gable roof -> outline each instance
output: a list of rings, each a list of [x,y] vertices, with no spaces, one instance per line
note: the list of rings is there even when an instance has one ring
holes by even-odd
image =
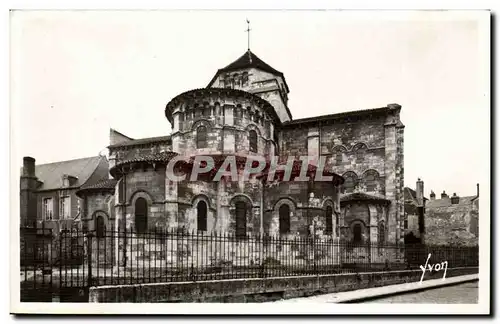
[[[84,184],[76,193],[77,196],[82,197],[82,194],[92,192],[105,192],[114,193],[117,180],[115,179],[110,179],[106,177],[104,177],[96,182]]]
[[[66,174],[76,178],[76,181],[69,187],[71,188],[80,187],[88,181],[96,171],[103,173],[107,172],[108,164],[105,156],[96,156],[77,159],[44,164],[35,165],[35,175],[42,184],[37,190],[53,190],[62,188],[62,177]]]
[[[287,91],[289,93],[289,89],[285,79],[283,73],[275,69],[266,63],[249,50],[236,60],[230,64],[223,68],[218,70],[216,74],[212,79],[207,87],[210,87],[220,74],[220,73],[225,72],[243,69],[250,68],[255,68],[282,77]]]

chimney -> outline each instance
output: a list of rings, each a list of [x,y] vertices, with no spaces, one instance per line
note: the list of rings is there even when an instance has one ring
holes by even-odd
[[[479,197],[479,183],[477,183],[477,197]]]
[[[22,176],[24,177],[28,177],[32,178],[36,177],[35,172],[35,159],[27,156],[23,158],[23,169]]]
[[[444,189],[442,194],[441,192],[441,199],[448,198],[448,196],[445,192]]]
[[[423,195],[424,189],[424,183],[419,177],[418,180],[416,184],[416,197],[418,204],[418,206],[423,206],[423,205],[424,199],[423,201],[424,193]]]
[[[23,166],[21,175],[20,180],[20,216],[21,226],[35,226],[37,217],[37,202],[36,191],[38,180],[35,173],[35,159],[31,157],[23,157]]]
[[[430,196],[430,200],[432,201],[435,200],[435,196],[436,196],[434,192],[431,190]]]
[[[459,198],[456,194],[455,192],[451,198],[451,204],[458,204],[459,202]]]

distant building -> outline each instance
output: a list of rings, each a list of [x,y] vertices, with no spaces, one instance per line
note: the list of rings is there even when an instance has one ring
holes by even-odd
[[[424,217],[424,243],[430,245],[464,245],[469,246],[478,244],[479,183],[477,186],[477,194],[473,196],[459,197],[455,192],[451,198],[443,191],[440,199],[436,199],[435,193],[431,190],[430,199],[424,198],[424,207],[423,211]],[[405,200],[405,238],[407,242],[412,243],[421,239],[421,231],[419,225],[419,218],[417,192],[419,192],[405,186],[404,196]]]
[[[470,245],[478,245],[478,240],[479,228],[478,224],[479,208],[479,184],[477,184],[477,193],[473,196],[460,197],[455,193],[450,198],[444,191],[441,195],[441,199],[436,199],[435,195],[432,191],[429,201],[426,206],[426,215],[425,219],[427,236],[426,235],[427,244],[447,245],[445,244]]]
[[[35,159],[31,157],[24,157],[21,171],[20,184],[20,216],[21,226],[35,224],[56,230],[69,229],[80,221],[79,217],[81,213],[82,201],[75,193],[81,188],[97,182],[103,178],[107,178],[109,166],[105,156],[90,157],[45,164],[35,165]]]

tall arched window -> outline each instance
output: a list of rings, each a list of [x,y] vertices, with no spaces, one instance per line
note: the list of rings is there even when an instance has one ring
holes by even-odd
[[[207,229],[207,205],[205,201],[199,201],[197,205],[197,230],[200,231],[206,231]]]
[[[333,210],[331,206],[327,206],[325,214],[325,234],[332,234],[333,232],[333,225],[332,218]]]
[[[197,129],[197,148],[206,148],[207,146],[207,130],[205,126],[199,126]]]
[[[353,243],[358,244],[362,243],[362,228],[361,224],[357,223],[359,224],[355,224],[353,228]]]
[[[290,232],[290,208],[287,204],[283,204],[279,209],[279,230],[280,234],[286,234]]]
[[[246,216],[247,208],[246,203],[242,201],[238,201],[235,205],[236,219],[236,236],[238,237],[242,237],[246,236],[246,230],[247,214]]]
[[[148,213],[147,211],[148,207],[146,199],[145,199],[141,197],[136,200],[135,205],[135,222],[136,232],[138,233],[142,233],[146,232],[147,228],[147,219]]]
[[[257,132],[254,130],[250,130],[249,133],[249,144],[250,152],[258,153],[257,152]]]
[[[99,238],[104,237],[105,233],[106,230],[104,217],[102,215],[98,215],[97,217],[96,215],[95,224],[96,236]]]
[[[339,235],[339,230],[340,226],[339,221],[339,214],[337,213],[335,213],[336,224],[335,231],[337,238]]]
[[[383,245],[385,242],[385,226],[383,222],[381,222],[380,224],[379,222],[378,235],[378,243],[379,245]]]

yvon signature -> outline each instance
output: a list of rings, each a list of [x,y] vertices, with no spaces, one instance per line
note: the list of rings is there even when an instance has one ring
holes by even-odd
[[[420,265],[420,267],[423,272],[420,281],[421,285],[426,271],[428,268],[429,272],[436,271],[434,272],[440,271],[444,269],[443,281],[446,277],[447,266],[448,268],[448,262],[446,261],[432,265],[428,264],[428,262],[431,256],[430,252],[426,261],[425,266]]]

